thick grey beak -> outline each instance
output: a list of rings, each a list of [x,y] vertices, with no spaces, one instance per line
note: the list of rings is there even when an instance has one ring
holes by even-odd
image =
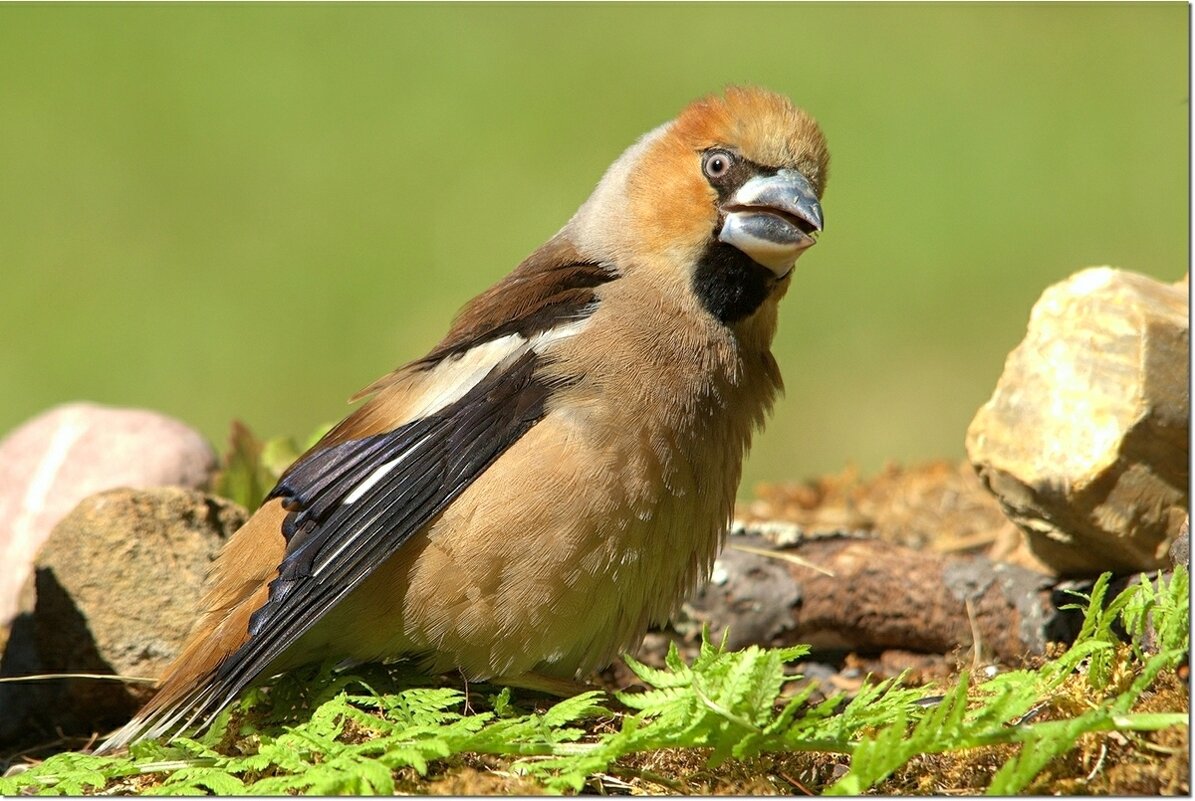
[[[738,248],[758,263],[770,269],[780,278],[788,274],[799,255],[813,244],[823,227],[822,209],[811,183],[799,171],[783,169],[772,175],[755,177],[746,182],[723,207],[726,215],[718,240]]]

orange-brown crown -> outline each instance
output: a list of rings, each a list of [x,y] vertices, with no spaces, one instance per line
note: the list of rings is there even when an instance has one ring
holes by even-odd
[[[824,136],[817,122],[808,113],[792,104],[788,98],[761,88],[731,86],[721,95],[711,95],[693,102],[683,110],[669,131],[696,152],[719,145],[737,148],[747,159],[774,168],[786,167],[798,169],[813,185],[820,196],[824,190],[828,172],[829,154]]]

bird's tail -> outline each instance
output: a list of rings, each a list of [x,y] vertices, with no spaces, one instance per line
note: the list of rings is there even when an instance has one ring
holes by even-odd
[[[180,697],[174,698],[159,693],[125,725],[102,742],[92,753],[99,755],[114,752],[141,740],[152,739],[168,734],[174,736],[197,721],[205,725],[220,711],[220,707],[211,710],[214,692],[200,684]]]
[[[232,686],[218,677],[219,665],[249,639],[250,616],[268,599],[268,582],[274,578],[285,550],[285,542],[281,533],[281,521],[286,513],[277,500],[260,509],[230,540],[214,563],[207,592],[202,603],[205,611],[178,655],[161,676],[156,694],[127,724],[106,739],[93,753],[109,753],[138,741],[177,733],[195,724],[206,726],[244,687]]]
[[[166,671],[153,698],[123,727],[104,741],[93,753],[107,753],[143,739],[153,739],[167,734],[174,735],[198,722],[203,727],[232,699],[240,688],[230,691],[217,677],[219,665],[227,655],[235,651],[248,637],[248,622],[254,608],[265,600],[265,592],[257,605],[243,604],[212,626],[199,625],[179,655]]]

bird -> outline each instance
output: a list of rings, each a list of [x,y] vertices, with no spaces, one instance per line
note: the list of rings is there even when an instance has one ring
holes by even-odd
[[[411,657],[425,671],[532,688],[569,686],[638,645],[650,624],[664,624],[698,582],[709,575],[730,523],[745,454],[783,386],[772,350],[779,302],[788,290],[795,262],[820,236],[830,155],[819,122],[785,96],[759,87],[732,85],[688,103],[675,118],[639,137],[603,174],[591,194],[558,232],[496,283],[463,306],[443,339],[427,353],[375,381],[351,399],[363,402],[286,470],[260,507],[230,539],[212,565],[200,617],[147,704],[97,750],[101,753],[208,723],[246,688],[306,663],[334,659],[349,664]]]

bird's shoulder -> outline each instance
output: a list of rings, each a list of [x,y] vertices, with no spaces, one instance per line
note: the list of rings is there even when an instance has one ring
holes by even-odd
[[[593,311],[596,301],[595,289],[619,276],[615,267],[585,257],[567,236],[558,234],[536,250],[500,281],[467,303],[457,315],[447,335],[417,365],[433,364],[448,356],[464,352],[480,344],[510,334],[516,334],[528,339],[564,323],[581,319]]]

